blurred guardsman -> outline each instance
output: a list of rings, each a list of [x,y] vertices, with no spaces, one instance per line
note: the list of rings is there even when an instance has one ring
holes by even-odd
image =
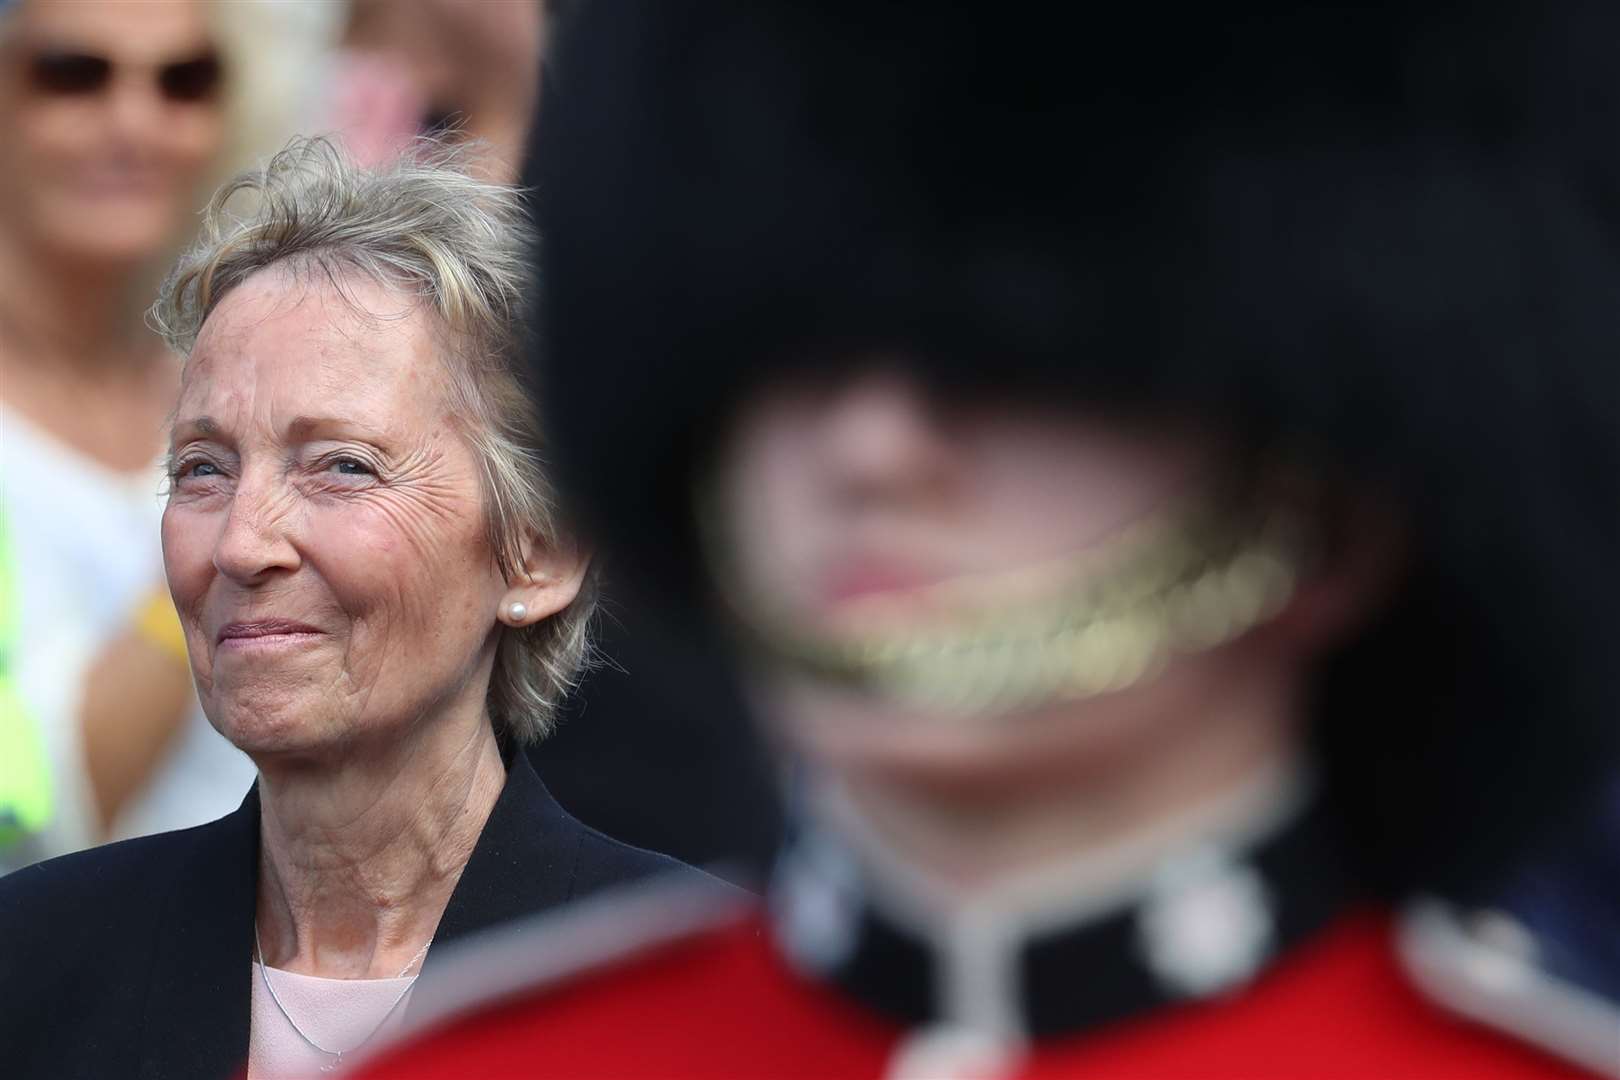
[[[1620,1069],[1617,1015],[1536,967],[1529,943],[1474,905],[1539,836],[1571,819],[1603,768],[1616,712],[1617,369],[1620,299],[1620,11],[1576,5],[1216,5],[1174,17],[1136,7],[1072,27],[1045,6],[648,1],[589,5],[561,33],[537,148],[546,262],[543,373],[567,469],[607,543],[670,581],[672,612],[710,603],[737,632],[760,715],[791,764],[798,825],[761,910],[710,905],[690,889],[630,895],[462,957],[467,998],[434,1003],[441,1024],[373,1065],[377,1076],[1553,1077]]]

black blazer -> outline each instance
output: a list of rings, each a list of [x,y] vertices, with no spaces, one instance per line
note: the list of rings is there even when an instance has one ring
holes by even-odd
[[[0,879],[0,1075],[12,1080],[125,1077],[158,1080],[241,1076],[247,1059],[259,840],[259,805],[256,785],[238,810],[208,825],[117,843],[35,864]],[[444,943],[503,921],[553,908],[595,891],[659,873],[707,876],[670,858],[618,843],[577,822],[553,800],[522,753],[512,756],[507,780],[442,917],[434,943]],[[437,948],[424,961],[422,979],[432,979]]]

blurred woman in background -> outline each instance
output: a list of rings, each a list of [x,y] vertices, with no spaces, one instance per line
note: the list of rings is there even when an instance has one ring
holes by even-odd
[[[0,613],[0,854],[0,871],[90,844],[107,833],[194,823],[230,809],[250,781],[251,765],[208,729],[194,705],[182,637],[162,578],[158,545],[160,428],[174,398],[178,366],[142,318],[156,263],[182,240],[200,184],[223,144],[225,71],[206,5],[198,0],[91,0],[69,3],[23,0],[0,26],[0,259],[0,419],[4,433]],[[175,776],[153,785],[167,758]]]
[[[540,63],[555,2],[520,0],[498,3],[465,3],[458,0],[415,0],[407,5],[389,0],[350,0],[332,71],[331,84],[317,104],[314,131],[335,131],[357,161],[375,166],[388,163],[419,135],[428,134],[479,144],[471,166],[485,178],[509,183],[515,178],[533,116],[540,79]]]

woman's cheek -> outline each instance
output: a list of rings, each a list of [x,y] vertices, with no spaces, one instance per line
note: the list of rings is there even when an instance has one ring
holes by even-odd
[[[324,520],[317,519],[311,537],[326,553],[326,557],[353,573],[376,573],[391,574],[402,567],[402,549],[406,546],[397,525],[388,515],[371,508],[351,507],[324,515]]]
[[[200,690],[205,693],[211,688],[212,644],[203,628],[202,613],[212,572],[212,552],[207,542],[206,523],[172,506],[166,509],[161,520],[160,536],[166,582],[186,636],[194,675]]]
[[[166,576],[177,606],[186,608],[206,586],[208,570],[212,563],[211,552],[207,543],[207,523],[196,515],[171,504],[162,517],[161,543]]]
[[[311,512],[305,534],[305,554],[342,607],[354,614],[388,607],[391,600],[419,570],[397,529],[380,513],[353,505]]]

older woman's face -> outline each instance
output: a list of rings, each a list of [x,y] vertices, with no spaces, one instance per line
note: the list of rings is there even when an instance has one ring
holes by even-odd
[[[312,752],[393,735],[451,712],[481,714],[493,659],[497,608],[505,588],[486,539],[478,465],[447,410],[446,376],[431,316],[391,288],[356,278],[344,283],[352,304],[324,280],[296,280],[272,267],[232,290],[209,317],[186,367],[172,438],[172,488],[162,526],[167,578],[185,626],[200,698],[214,726],[245,751],[264,754]]]
[[[10,16],[0,54],[0,125],[6,133],[0,144],[0,206],[15,237],[53,258],[110,261],[149,258],[171,241],[184,220],[202,170],[221,146],[223,127],[211,43],[203,5],[195,0],[27,0]]]

